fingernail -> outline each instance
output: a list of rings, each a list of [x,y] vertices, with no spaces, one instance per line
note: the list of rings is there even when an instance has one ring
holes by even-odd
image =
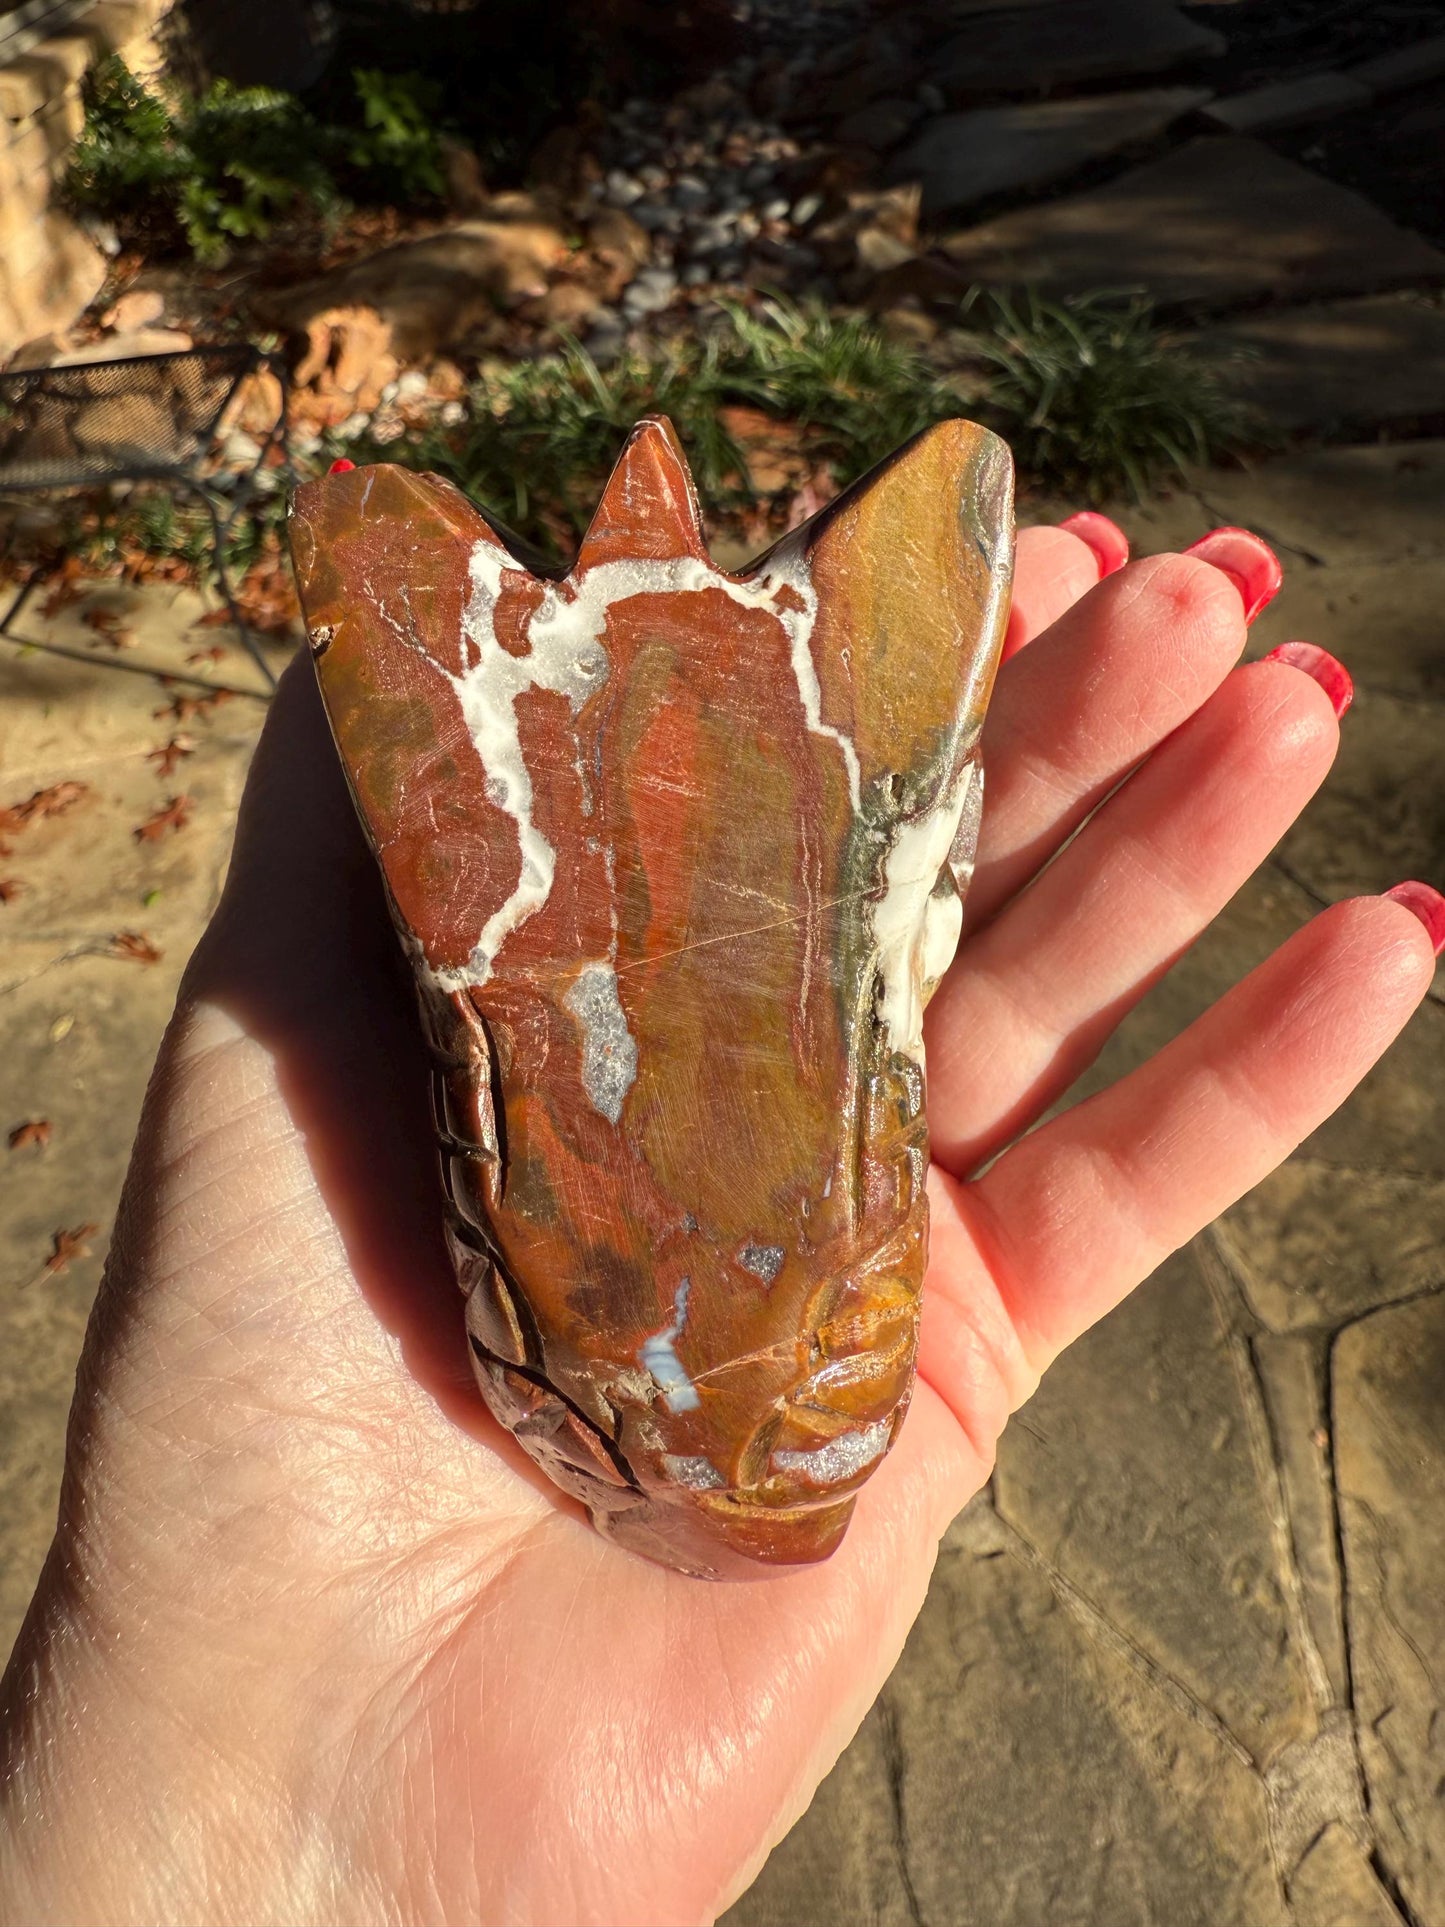
[[[1068,517],[1057,526],[1075,535],[1089,546],[1097,558],[1101,580],[1124,566],[1129,557],[1128,536],[1109,518],[1095,511],[1080,511]]]
[[[328,473],[335,474],[352,471],[356,468],[356,463],[346,458],[339,458],[330,465]]]
[[[1437,958],[1445,948],[1445,896],[1422,881],[1408,880],[1397,885],[1383,894],[1401,904],[1412,912],[1425,927]]]
[[[1324,689],[1338,718],[1342,718],[1353,702],[1354,688],[1350,674],[1339,661],[1321,647],[1304,641],[1290,641],[1276,647],[1264,657],[1264,661],[1280,661],[1301,671],[1312,678]]]
[[[1246,622],[1251,624],[1278,593],[1282,584],[1282,569],[1278,559],[1268,544],[1250,531],[1233,527],[1222,527],[1207,534],[1184,551],[1213,565],[1231,578],[1241,594]]]

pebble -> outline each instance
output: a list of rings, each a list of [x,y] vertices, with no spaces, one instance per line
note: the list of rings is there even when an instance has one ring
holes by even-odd
[[[670,304],[677,289],[677,277],[671,270],[655,267],[643,271],[629,284],[622,298],[622,307],[626,314],[645,314],[659,312]]]
[[[812,222],[823,206],[823,197],[815,193],[810,193],[802,197],[793,204],[790,217],[794,226],[803,227]]]

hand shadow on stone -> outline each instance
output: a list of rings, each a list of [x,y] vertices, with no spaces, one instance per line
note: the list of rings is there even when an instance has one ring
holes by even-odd
[[[187,969],[181,996],[216,1004],[272,1056],[283,1101],[302,1138],[323,1204],[337,1228],[361,1293],[380,1323],[399,1340],[405,1364],[451,1423],[494,1452],[562,1509],[582,1519],[585,1510],[558,1491],[489,1412],[471,1375],[462,1301],[443,1239],[443,1202],[428,1085],[429,1069],[413,984],[388,911],[378,866],[364,841],[324,714],[311,663],[303,653],[284,673],[255,754],[239,813],[234,853],[220,904]]]

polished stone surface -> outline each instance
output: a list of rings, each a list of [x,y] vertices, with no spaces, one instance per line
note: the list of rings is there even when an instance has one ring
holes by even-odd
[[[436,1072],[449,1227],[478,1379],[493,1412],[612,1538],[686,1570],[717,1575],[827,1556],[907,1409],[927,1238],[921,1010],[956,945],[980,799],[976,747],[1000,646],[1012,555],[1011,465],[1002,442],[962,421],[931,429],[737,575],[709,559],[685,461],[668,424],[649,419],[632,434],[566,578],[535,576],[486,520],[445,482],[386,465],[325,477],[300,491],[292,523],[301,597],[332,730],[416,971]]]

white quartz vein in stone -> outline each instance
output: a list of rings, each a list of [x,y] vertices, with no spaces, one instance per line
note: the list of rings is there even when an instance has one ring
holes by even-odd
[[[675,1291],[673,1319],[667,1327],[645,1339],[638,1354],[640,1362],[660,1388],[669,1411],[676,1414],[697,1409],[700,1404],[700,1394],[675,1351],[675,1342],[683,1330],[691,1281],[689,1277],[682,1277]]]
[[[970,763],[931,809],[916,819],[899,823],[884,869],[884,892],[871,911],[877,949],[879,985],[877,1011],[892,1048],[923,1064],[923,986],[941,976],[957,943],[963,910],[955,892],[934,900],[932,895],[959,827],[977,765]]]
[[[485,984],[508,937],[547,902],[555,876],[556,852],[532,820],[533,788],[520,743],[515,702],[523,690],[545,689],[566,695],[575,715],[589,696],[606,681],[611,665],[601,641],[612,606],[633,597],[719,590],[744,609],[764,609],[780,622],[789,645],[790,664],[808,730],[839,745],[854,811],[860,807],[860,770],[856,749],[846,734],[821,720],[821,689],[810,646],[818,606],[802,544],[781,544],[757,580],[735,580],[698,557],[606,562],[562,583],[549,583],[525,628],[526,653],[518,656],[503,647],[496,633],[495,615],[504,575],[525,573],[502,547],[483,538],[474,545],[470,565],[471,592],[463,618],[463,638],[471,645],[472,659],[462,674],[452,677],[465,722],[485,772],[488,797],[516,822],[522,867],[514,890],[488,919],[464,967],[431,972],[439,989],[448,992]]]
[[[867,1426],[842,1432],[821,1446],[809,1449],[776,1450],[771,1463],[779,1471],[800,1477],[809,1484],[819,1487],[835,1485],[855,1475],[880,1457],[888,1446],[891,1423],[883,1418]]]

